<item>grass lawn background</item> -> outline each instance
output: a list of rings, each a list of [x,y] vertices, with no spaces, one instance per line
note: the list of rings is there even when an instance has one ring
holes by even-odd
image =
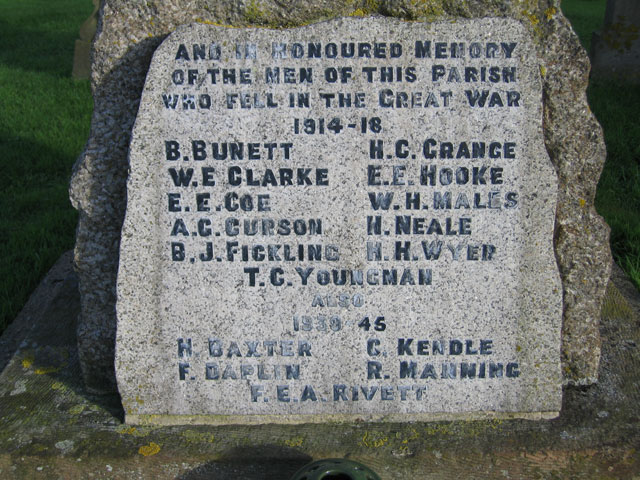
[[[74,43],[80,26],[92,11],[92,0],[0,0],[0,145],[4,183],[0,193],[0,230],[3,234],[3,247],[0,262],[0,332],[13,320],[41,279],[63,251],[73,248],[77,216],[68,199],[68,184],[72,166],[88,137],[92,104],[89,82],[71,80]],[[599,185],[596,206],[612,228],[612,247],[617,261],[640,287],[640,123],[637,118],[640,111],[640,88],[599,81],[590,86],[589,97],[592,108],[604,128],[608,151],[608,159]],[[590,45],[591,33],[601,27],[607,0],[564,0],[562,6],[587,49]]]
[[[62,253],[73,247],[77,216],[68,199],[68,184],[72,166],[88,137],[92,107],[89,81],[78,82],[71,79],[74,46],[80,26],[92,11],[92,0],[0,0],[0,146],[3,184],[0,190],[0,232],[4,233],[0,269],[0,332],[15,317],[43,276]]]

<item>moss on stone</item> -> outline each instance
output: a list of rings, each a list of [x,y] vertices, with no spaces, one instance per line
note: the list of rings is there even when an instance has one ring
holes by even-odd
[[[247,22],[251,24],[260,25],[265,22],[267,17],[267,13],[266,9],[262,8],[257,0],[251,0],[245,8],[244,15]]]
[[[611,320],[618,319],[631,319],[633,316],[633,311],[625,298],[614,284],[610,282],[607,288],[604,301],[602,306],[601,315],[606,318]]]

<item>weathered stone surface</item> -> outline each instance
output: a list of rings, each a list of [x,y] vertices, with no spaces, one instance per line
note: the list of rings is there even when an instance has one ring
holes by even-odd
[[[543,73],[545,142],[559,179],[555,251],[562,278],[565,303],[563,322],[563,370],[565,382],[589,383],[595,380],[599,356],[598,314],[609,271],[608,229],[593,208],[595,188],[604,157],[604,147],[600,130],[587,107],[585,93],[588,71],[587,57],[554,1],[533,2],[473,1],[453,5],[449,2],[384,2],[375,5],[338,2],[295,2],[285,6],[277,2],[250,3],[195,1],[177,1],[170,4],[108,0],[102,4],[98,33],[95,44],[92,77],[95,105],[91,137],[75,168],[70,196],[80,215],[75,257],[82,297],[82,312],[79,325],[79,351],[85,380],[92,389],[104,391],[115,388],[113,365],[115,330],[115,289],[120,231],[126,203],[127,148],[145,77],[152,53],[166,35],[180,25],[198,22],[240,26],[254,24],[275,27],[300,25],[351,13],[362,14],[376,13],[410,19],[495,16],[516,18],[532,33]]]
[[[598,32],[594,32],[592,43],[592,70],[595,75],[621,78],[634,81],[640,81],[640,3],[634,0],[608,0],[603,28]]]
[[[292,30],[242,29],[193,24],[179,28],[156,50],[149,70],[131,140],[127,212],[122,232],[118,280],[116,374],[128,422],[204,423],[325,421],[331,419],[418,419],[556,416],[561,404],[560,336],[562,312],[562,289],[552,246],[557,180],[546,150],[542,129],[542,82],[530,32],[514,19],[481,19],[426,23],[380,18],[342,18]]]
[[[423,423],[367,423],[284,425],[182,426],[178,427],[132,426],[122,424],[123,413],[117,396],[99,396],[88,394],[80,376],[74,329],[75,313],[79,307],[79,294],[72,281],[58,281],[67,277],[71,265],[61,261],[30,299],[26,314],[31,327],[25,339],[20,332],[6,330],[0,341],[4,345],[21,345],[0,374],[0,477],[13,479],[52,478],[148,478],[167,479],[240,478],[250,480],[285,479],[314,458],[345,457],[363,462],[389,480],[412,478],[442,479],[549,478],[592,479],[596,478],[637,479],[640,469],[640,424],[636,410],[640,399],[640,346],[638,290],[619,268],[615,266],[602,309],[601,331],[603,341],[598,383],[589,387],[565,387],[561,415],[557,419],[534,422],[526,420],[496,420]]]

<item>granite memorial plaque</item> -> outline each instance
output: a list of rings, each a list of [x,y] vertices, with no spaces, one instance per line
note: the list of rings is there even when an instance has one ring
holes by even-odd
[[[160,45],[151,61],[131,141],[127,209],[122,234],[118,277],[116,375],[128,423],[186,423],[311,422],[339,420],[399,420],[502,417],[551,418],[560,411],[562,375],[560,365],[562,290],[553,245],[557,179],[543,140],[541,68],[528,30],[516,20],[495,18],[418,23],[379,18],[344,18],[294,29],[240,29],[201,24],[181,26]]]

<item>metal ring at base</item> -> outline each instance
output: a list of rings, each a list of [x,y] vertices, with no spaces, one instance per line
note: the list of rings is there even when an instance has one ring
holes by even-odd
[[[372,469],[358,462],[346,459],[324,459],[310,463],[302,468],[292,476],[290,480],[381,480],[380,476],[375,473]]]

